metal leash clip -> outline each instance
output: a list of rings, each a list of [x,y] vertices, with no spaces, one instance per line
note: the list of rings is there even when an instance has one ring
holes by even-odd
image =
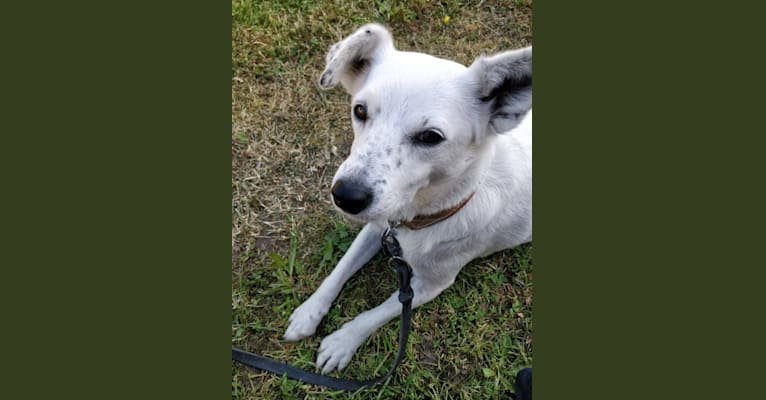
[[[415,296],[410,284],[410,279],[412,275],[412,268],[404,259],[401,247],[396,237],[396,230],[395,225],[389,224],[381,239],[383,249],[387,256],[393,260],[393,267],[397,274],[400,288],[398,298],[401,303],[409,302]]]

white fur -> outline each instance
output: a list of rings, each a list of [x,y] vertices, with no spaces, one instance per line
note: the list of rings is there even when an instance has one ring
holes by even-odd
[[[390,221],[410,220],[418,215],[427,215],[456,206],[471,193],[475,193],[465,207],[448,219],[421,230],[397,229],[405,258],[413,268],[414,308],[429,301],[451,285],[460,269],[473,259],[532,240],[532,129],[531,106],[531,48],[500,53],[491,57],[480,57],[469,69],[457,63],[423,54],[396,50],[389,32],[381,25],[369,24],[364,26],[332,47],[327,57],[327,66],[320,79],[320,87],[329,88],[339,83],[352,95],[352,106],[362,103],[367,106],[368,120],[361,122],[352,117],[355,136],[350,155],[339,168],[333,180],[350,179],[363,182],[374,189],[374,200],[366,209],[348,218],[367,223],[338,264],[313,295],[294,311],[283,338],[296,341],[312,334],[347,280],[380,250],[380,236]],[[356,350],[373,331],[400,313],[401,306],[395,293],[379,306],[361,314],[324,339],[320,346],[316,366],[324,373],[345,368]],[[428,127],[440,130],[447,139],[433,147],[413,143],[413,136]],[[511,83],[511,89],[493,97],[503,82],[520,82],[518,91]]]

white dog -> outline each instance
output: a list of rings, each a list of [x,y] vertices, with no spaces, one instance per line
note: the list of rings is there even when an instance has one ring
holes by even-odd
[[[293,341],[312,335],[346,281],[381,249],[381,235],[389,224],[396,225],[404,257],[412,267],[413,308],[426,303],[450,286],[463,266],[473,259],[532,240],[532,47],[479,58],[469,67],[421,53],[397,51],[388,29],[369,23],[333,46],[326,57],[327,65],[319,80],[320,87],[328,89],[340,83],[352,97],[351,107],[354,135],[350,156],[342,163],[333,179],[332,194],[335,205],[349,218],[367,223],[336,267],[312,296],[292,313],[284,338]],[[345,368],[356,350],[374,330],[401,313],[401,305],[397,299],[398,291],[380,305],[361,314],[324,339],[320,345],[316,366],[324,373]]]

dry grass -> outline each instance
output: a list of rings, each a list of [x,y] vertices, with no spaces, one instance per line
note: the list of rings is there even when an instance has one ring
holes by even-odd
[[[375,20],[392,28],[398,48],[425,52],[468,64],[478,55],[531,44],[531,1],[453,1],[433,2],[355,1],[347,2],[290,0],[286,1],[233,1],[232,54],[232,337],[236,344],[307,368],[314,361],[317,338],[290,345],[279,340],[290,312],[314,290],[346,247],[356,228],[348,228],[331,206],[328,189],[333,173],[349,150],[351,138],[348,96],[341,90],[322,92],[315,83],[324,65],[325,50],[361,24]],[[416,390],[396,378],[382,393],[384,398],[431,398],[435,396],[465,398],[507,391],[514,371],[531,362],[531,245],[473,263],[451,289],[432,303],[417,310],[409,359],[401,368],[412,375],[407,380],[415,386],[420,378],[429,384]],[[394,278],[379,259],[350,282],[316,333],[321,337],[366,308],[374,306],[392,291]],[[281,396],[302,398],[329,391],[292,383],[249,370],[233,368],[233,398],[258,398]],[[396,323],[390,323],[361,348],[348,370],[356,369],[359,377],[370,376],[396,346]],[[483,317],[462,337],[465,312]],[[379,354],[379,359],[363,360],[369,353]],[[481,368],[489,368],[496,375],[486,376]],[[350,302],[354,295],[361,295],[362,301]],[[486,391],[487,380],[494,382]]]

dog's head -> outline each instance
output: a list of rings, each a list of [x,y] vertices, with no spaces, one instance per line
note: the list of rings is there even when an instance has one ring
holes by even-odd
[[[369,24],[332,46],[326,58],[327,65],[320,78],[319,85],[326,90],[340,83],[352,97],[351,108],[354,136],[351,153],[338,170],[333,179],[332,192],[334,203],[350,217],[364,222],[409,220],[418,215],[430,214],[453,206],[470,193],[486,161],[494,137],[514,128],[532,107],[532,47],[479,58],[468,68],[457,63],[420,53],[396,51],[389,30],[377,24]]]

